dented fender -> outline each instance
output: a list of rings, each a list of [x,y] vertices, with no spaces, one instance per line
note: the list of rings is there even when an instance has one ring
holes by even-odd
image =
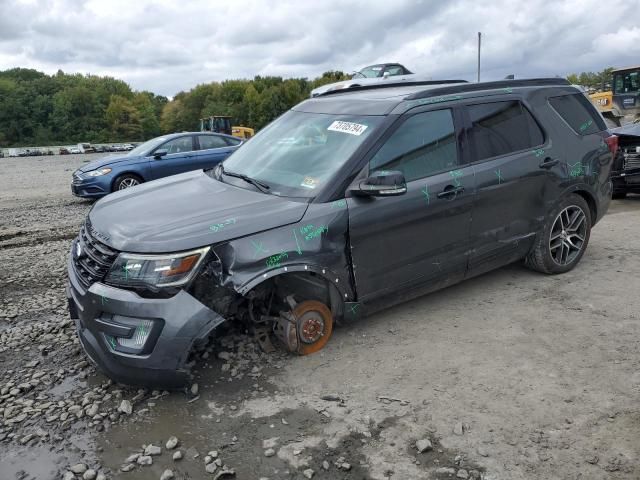
[[[233,288],[237,293],[244,295],[261,283],[279,275],[295,272],[312,272],[323,278],[337,289],[343,301],[352,301],[357,297],[350,264],[348,225],[348,208],[345,200],[338,200],[330,203],[310,205],[302,219],[298,222],[237,239],[216,246],[212,249],[221,263],[221,286]]]

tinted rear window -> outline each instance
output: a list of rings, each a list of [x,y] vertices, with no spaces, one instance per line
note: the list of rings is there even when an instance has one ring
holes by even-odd
[[[556,97],[550,97],[549,102],[553,108],[567,123],[578,135],[585,135],[594,134],[606,129],[604,122],[589,100],[581,93],[567,95]]]
[[[544,144],[544,135],[537,123],[527,109],[518,101],[505,101],[467,106],[472,126],[469,133],[477,160],[482,160],[532,148]]]

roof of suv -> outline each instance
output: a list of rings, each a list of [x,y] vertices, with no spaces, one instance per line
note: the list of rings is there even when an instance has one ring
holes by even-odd
[[[385,115],[389,113],[397,106],[406,100],[416,100],[415,104],[428,104],[461,99],[461,94],[470,93],[477,93],[500,89],[510,93],[511,88],[524,87],[571,86],[569,81],[559,78],[539,78],[541,79],[508,80],[474,83],[469,83],[463,80],[451,80],[420,82],[387,83],[380,85],[357,87],[329,92],[305,101],[292,109],[304,112],[361,115]]]

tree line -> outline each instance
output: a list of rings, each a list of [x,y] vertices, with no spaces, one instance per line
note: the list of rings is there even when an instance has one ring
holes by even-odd
[[[0,72],[0,147],[42,146],[85,142],[100,143],[147,140],[164,133],[199,130],[199,118],[215,115],[228,115],[234,118],[234,124],[260,129],[279,115],[309,96],[310,90],[318,86],[348,78],[343,72],[330,71],[311,81],[304,78],[256,77],[251,80],[229,80],[199,85],[186,92],[180,92],[171,100],[147,91],[134,91],[126,82],[107,76],[58,73],[50,75],[30,69],[16,68]]]
[[[613,67],[608,67],[599,72],[582,72],[579,74],[573,73],[567,76],[567,80],[573,84],[580,85],[589,89],[600,90],[611,90],[612,75]]]
[[[190,90],[180,92],[172,99],[146,91],[134,91],[126,82],[107,76],[69,74],[59,71],[52,76],[32,69],[16,68],[0,72],[0,147],[41,146],[84,142],[99,143],[146,140],[164,133],[199,130],[199,118],[215,115],[227,115],[233,118],[234,124],[260,129],[291,107],[308,97],[311,90],[321,85],[347,79],[347,75],[340,71],[328,71],[316,79],[296,78],[285,79],[275,76],[257,76],[252,79],[227,80],[198,85]],[[612,67],[599,72],[584,72],[566,76],[570,82],[594,89],[610,88]]]

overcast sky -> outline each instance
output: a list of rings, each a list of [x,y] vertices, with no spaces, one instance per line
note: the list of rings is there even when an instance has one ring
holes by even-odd
[[[114,76],[125,80],[135,89],[144,89],[169,96],[200,83],[265,75],[312,78],[331,68],[349,72],[375,62],[399,61],[411,70],[437,78],[476,79],[477,31],[483,32],[482,80],[500,79],[513,72],[517,77],[550,76],[640,64],[640,0],[605,0],[556,1],[546,0],[498,0],[489,2],[474,0],[407,1],[401,0],[331,0],[261,1],[239,0],[0,0],[0,69],[26,67],[52,73],[58,70]]]

